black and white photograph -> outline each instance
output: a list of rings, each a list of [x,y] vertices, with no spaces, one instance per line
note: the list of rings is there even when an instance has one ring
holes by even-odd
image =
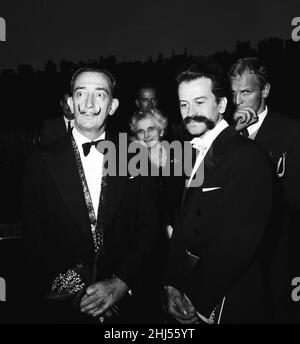
[[[237,0],[165,0],[161,1],[41,0],[16,1],[0,0],[0,324],[102,324],[102,339],[157,340],[191,339],[200,337],[200,325],[235,324],[300,324],[300,106],[300,0],[252,0],[248,2]]]

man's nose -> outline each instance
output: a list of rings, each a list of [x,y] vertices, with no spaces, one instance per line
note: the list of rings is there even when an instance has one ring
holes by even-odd
[[[192,104],[191,106],[189,106],[188,112],[188,116],[191,117],[195,116],[197,113],[195,108]]]
[[[88,108],[92,108],[94,105],[94,99],[93,94],[92,96],[91,94],[87,96],[86,101],[86,107]]]
[[[235,105],[237,105],[237,106],[242,104],[242,98],[240,94],[239,93],[235,93],[237,94],[234,94],[234,100],[233,100]]]
[[[151,99],[147,99],[147,107],[148,109],[152,109],[153,107],[153,100]]]

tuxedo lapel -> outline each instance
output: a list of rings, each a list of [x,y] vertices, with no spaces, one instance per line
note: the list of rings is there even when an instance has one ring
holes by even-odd
[[[276,126],[274,120],[273,122],[273,117],[271,113],[268,113],[263,122],[256,135],[255,140],[256,141],[269,153],[272,148],[272,143],[270,146],[270,142],[273,142],[272,137],[273,137],[276,130]]]
[[[283,153],[288,152],[289,148],[297,129],[297,125],[282,117],[276,113],[268,113],[266,117],[259,130],[255,139],[264,149],[267,153],[273,162],[277,164],[277,160],[281,157]]]
[[[107,176],[107,185],[105,189],[104,202],[104,210],[103,214],[99,214],[101,223],[103,223],[104,231],[108,229],[110,225],[112,220],[113,220],[121,200],[124,193],[125,186],[128,178],[127,177],[113,176]]]
[[[103,199],[104,203],[103,208],[103,213],[98,215],[100,220],[103,225],[104,232],[110,225],[115,215],[121,200],[123,196],[126,184],[128,180],[128,176],[118,176],[119,154],[119,150],[118,142],[112,134],[108,132],[106,139],[114,142],[116,149],[116,176],[112,176],[106,175],[106,186],[104,190],[101,190],[104,192]]]
[[[185,185],[181,199],[180,206],[180,212],[182,211],[186,196],[187,196],[188,191],[187,184],[192,173],[196,160],[198,153],[197,149],[195,148],[188,141],[188,146],[186,146],[184,153],[184,157],[183,161],[189,157],[188,150],[188,149],[191,150],[191,158],[192,164],[185,164],[185,162],[184,161],[185,169],[185,176],[187,177],[185,181]]]
[[[51,174],[59,192],[66,206],[74,220],[82,231],[86,235],[92,240],[90,225],[89,219],[81,183],[80,177],[76,163],[74,154],[70,139],[68,136],[62,139],[55,152],[50,154],[44,151],[43,155]]]
[[[233,137],[240,134],[232,127],[228,126],[218,135],[209,149],[204,159],[204,181],[203,185],[207,184],[211,176],[215,171],[225,156],[227,152]]]
[[[218,136],[213,143],[207,153],[202,163],[198,169],[203,167],[204,162],[204,181],[200,187],[195,187],[185,188],[183,193],[181,205],[180,210],[181,215],[183,215],[185,210],[189,204],[189,200],[193,199],[193,194],[200,189],[202,190],[202,186],[207,184],[211,176],[216,170],[218,166],[221,162],[225,156],[228,148],[232,139],[235,135],[239,135],[237,131],[233,127],[229,126],[223,130]]]

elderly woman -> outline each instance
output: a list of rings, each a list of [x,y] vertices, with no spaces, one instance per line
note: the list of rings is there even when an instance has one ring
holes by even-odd
[[[158,168],[165,166],[167,157],[166,150],[160,143],[164,135],[164,132],[166,128],[168,123],[167,119],[159,110],[155,109],[146,110],[135,112],[130,121],[130,128],[135,140],[139,141],[143,144],[145,144],[148,149],[150,162]]]
[[[152,164],[151,171],[158,169],[158,171],[156,179],[160,190],[164,221],[164,224],[167,229],[167,233],[168,237],[171,237],[172,231],[172,226],[176,208],[178,206],[184,185],[184,177],[174,177],[173,173],[175,161],[171,151],[170,153],[164,146],[164,141],[162,141],[168,124],[167,118],[157,109],[149,109],[147,110],[135,112],[131,118],[129,124],[134,140],[137,140],[148,148],[149,160]],[[163,169],[169,167],[170,174],[164,174]]]
[[[141,111],[135,112],[132,116],[129,124],[132,136],[132,140],[136,140],[148,148],[148,155],[151,168],[151,172],[155,171],[155,177],[160,193],[160,201],[158,205],[161,210],[162,219],[161,244],[157,250],[158,270],[151,275],[161,282],[161,288],[156,295],[153,302],[159,301],[159,310],[162,322],[164,317],[161,305],[161,297],[163,288],[164,261],[165,263],[168,251],[168,238],[171,238],[174,215],[184,186],[184,178],[176,177],[172,176],[175,162],[170,151],[164,147],[165,142],[164,137],[167,127],[168,122],[166,117],[157,109],[148,109]]]

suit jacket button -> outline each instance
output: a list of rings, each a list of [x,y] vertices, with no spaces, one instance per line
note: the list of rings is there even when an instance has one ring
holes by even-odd
[[[198,229],[196,229],[195,228],[194,233],[196,236],[200,235],[200,230]]]
[[[201,216],[202,214],[202,210],[198,209],[197,208],[196,213],[197,216]]]

